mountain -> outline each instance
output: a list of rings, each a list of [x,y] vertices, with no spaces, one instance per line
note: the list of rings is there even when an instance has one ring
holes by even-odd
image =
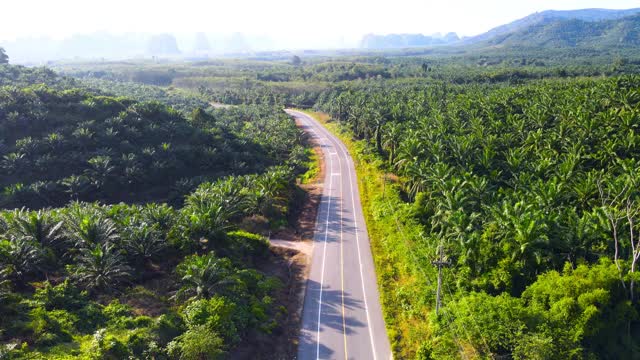
[[[428,36],[421,34],[399,34],[379,35],[371,34],[365,35],[361,41],[361,47],[367,49],[387,49],[396,48],[419,47],[426,46],[447,45],[455,43],[460,40],[456,33],[447,33],[446,35],[436,34]]]
[[[85,59],[94,59],[107,58],[111,59],[132,58],[143,54],[147,36],[139,34],[130,33],[118,35],[101,32],[84,34],[76,34],[62,40],[58,40],[46,37],[28,38],[20,38],[10,42],[2,42],[0,46],[5,48],[10,57],[12,63],[26,63],[30,64],[39,63],[51,60],[70,59],[80,58]]]
[[[206,53],[210,51],[211,50],[211,46],[208,38],[206,34],[202,32],[200,32],[196,34],[195,39],[193,50],[194,53]]]
[[[550,10],[536,13],[510,23],[495,28],[483,34],[463,40],[467,44],[479,44],[491,46],[499,45],[510,46],[550,46],[613,45],[617,43],[624,45],[632,45],[638,42],[638,20],[637,16],[640,12],[640,8],[626,10],[588,9],[565,11]]]
[[[154,55],[179,55],[180,51],[178,47],[176,39],[173,35],[167,34],[162,34],[158,35],[155,35],[149,40],[148,45],[148,53]]]

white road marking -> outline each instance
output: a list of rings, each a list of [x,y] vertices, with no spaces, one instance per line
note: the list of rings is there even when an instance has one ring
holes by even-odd
[[[353,191],[353,183],[350,168],[349,171],[349,179],[351,194],[352,202],[352,206],[354,213],[354,225],[356,237],[356,241],[358,250],[358,259],[360,266],[360,274],[363,293],[364,298],[365,310],[367,318],[368,327],[372,349],[374,360],[378,359],[377,358],[373,333],[373,326],[370,319],[369,308],[368,309],[367,297],[364,282],[363,271],[363,267],[361,257],[361,253],[358,232],[357,215],[355,211],[355,203]]]
[[[344,241],[343,237],[344,213],[344,207],[342,204],[340,207],[340,266],[341,288],[341,306],[342,312],[343,334],[344,349],[345,355],[345,359],[349,359],[348,354],[348,346],[346,330],[346,318],[345,316],[346,312],[345,308],[344,287]],[[344,194],[344,182],[340,180],[340,198],[342,201]],[[338,157],[339,168],[342,172],[342,161],[340,157]],[[333,176],[340,176],[340,173],[334,173]]]
[[[320,335],[321,319],[322,299],[324,283],[324,273],[326,258],[326,254],[328,233],[329,223],[331,211],[331,200],[332,196],[330,196],[327,205],[327,211],[325,231],[323,253],[322,267],[321,274],[320,290],[319,299],[318,315],[317,338],[317,359],[320,359]],[[332,189],[332,183],[333,177],[330,177],[328,192],[330,193]],[[331,159],[329,168],[332,168],[333,163]]]
[[[358,228],[357,217],[355,209],[355,200],[353,190],[353,180],[351,174],[351,168],[348,172],[351,192],[352,206],[354,214],[354,224],[358,254],[359,267],[364,300],[365,310],[367,319],[369,335],[373,354],[374,360],[377,360],[377,355],[376,353],[371,320],[367,301],[366,288],[365,290],[363,271],[363,266],[361,258],[360,241],[359,243]],[[338,143],[337,148],[344,151],[346,155],[347,153],[346,148],[342,148],[341,144],[328,137],[333,144]],[[320,130],[326,133],[328,131],[321,127]],[[308,115],[304,114],[305,118]],[[324,267],[324,261],[323,263],[323,269]],[[319,348],[319,342],[318,344],[318,350]],[[338,157],[339,161],[341,159]],[[319,340],[319,333],[318,338]],[[319,355],[319,349],[318,352]]]

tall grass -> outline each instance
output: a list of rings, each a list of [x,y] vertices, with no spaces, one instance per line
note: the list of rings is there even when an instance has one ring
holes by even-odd
[[[422,235],[421,228],[411,215],[411,205],[402,201],[399,189],[392,175],[388,174],[384,169],[382,161],[364,151],[364,144],[354,140],[350,133],[341,128],[337,123],[332,122],[327,113],[305,112],[319,121],[330,131],[341,139],[354,159],[363,209],[376,269],[376,273],[387,331],[395,358],[407,359],[415,357],[421,343],[433,335],[429,319],[435,296],[434,287],[436,274],[429,262],[432,254],[428,254],[418,240]]]

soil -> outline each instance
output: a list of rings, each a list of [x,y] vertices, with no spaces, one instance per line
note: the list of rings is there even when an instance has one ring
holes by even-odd
[[[227,109],[232,107],[235,105],[224,104],[215,102],[211,102],[210,105],[215,109]]]
[[[303,203],[290,226],[271,234],[271,255],[267,261],[258,265],[259,270],[271,276],[278,277],[285,286],[277,292],[275,301],[285,309],[278,320],[279,326],[270,334],[255,333],[229,354],[229,359],[244,360],[254,359],[271,360],[292,359],[296,357],[306,282],[308,275],[315,226],[318,208],[323,191],[324,167],[324,160],[321,148],[312,139],[306,139],[320,159],[320,168],[315,178],[307,184],[299,185],[305,194]]]

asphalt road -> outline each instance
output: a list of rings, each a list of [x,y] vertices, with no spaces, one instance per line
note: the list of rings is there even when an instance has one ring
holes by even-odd
[[[298,119],[303,125],[303,130],[317,139],[323,150],[325,158],[325,174],[323,195],[319,207],[315,229],[310,273],[306,288],[298,353],[298,359],[347,359],[386,360],[392,357],[381,309],[370,245],[361,206],[356,174],[353,162],[343,143],[308,115],[292,110],[286,110],[288,114]]]

